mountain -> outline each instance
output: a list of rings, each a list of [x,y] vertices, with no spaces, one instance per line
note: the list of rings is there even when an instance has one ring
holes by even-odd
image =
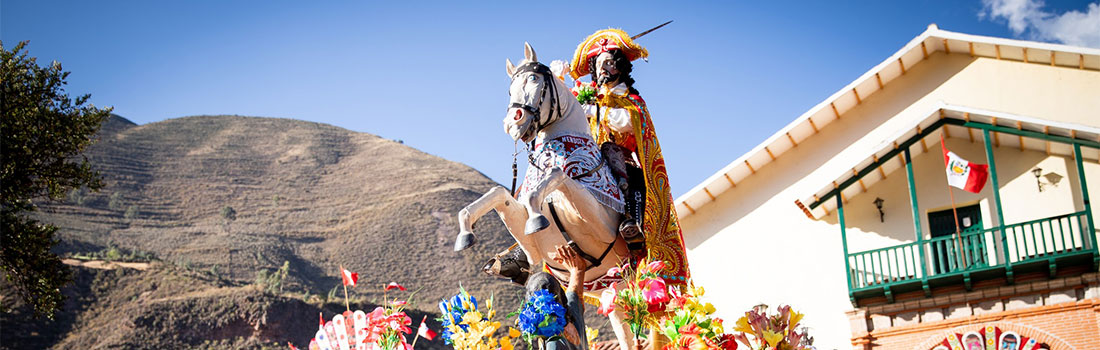
[[[291,342],[304,349],[315,330],[317,312],[324,310],[325,318],[344,310],[339,266],[360,273],[360,285],[350,289],[352,301],[368,311],[385,296],[406,298],[410,293],[383,293],[382,286],[394,280],[416,291],[409,305],[415,316],[437,317],[436,301],[454,294],[460,286],[483,299],[494,293],[501,318],[519,305],[521,289],[478,272],[485,259],[514,242],[493,214],[478,223],[479,244],[466,252],[451,251],[458,227],[455,213],[496,184],[470,167],[421,152],[394,140],[322,124],[295,120],[232,116],[197,116],[139,125],[113,115],[98,133],[99,141],[84,153],[103,175],[105,186],[100,192],[73,191],[66,201],[40,203],[37,219],[60,226],[58,253],[67,256],[97,259],[150,261],[140,268],[73,262],[75,282],[63,291],[69,297],[64,311],[53,321],[34,319],[7,287],[1,289],[0,348],[177,348],[182,347],[251,348]],[[263,282],[286,264],[287,276],[275,289]],[[444,348],[438,337],[429,348]],[[432,320],[429,325],[438,330],[439,322]]]

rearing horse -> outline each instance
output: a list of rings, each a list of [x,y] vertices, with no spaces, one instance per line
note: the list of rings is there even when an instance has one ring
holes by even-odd
[[[525,59],[517,66],[506,60],[507,73],[511,79],[509,108],[503,121],[505,130],[514,140],[532,144],[529,157],[530,162],[523,186],[516,200],[503,186],[496,186],[458,213],[460,231],[455,244],[456,252],[474,245],[473,223],[494,209],[526,255],[529,265],[536,269],[545,263],[559,280],[565,280],[569,274],[548,256],[558,245],[570,245],[589,262],[585,275],[586,296],[598,298],[598,293],[613,281],[605,275],[607,270],[618,265],[630,255],[617,230],[622,211],[622,195],[591,136],[588,122],[581,106],[562,81],[554,77],[549,67],[538,62],[534,50],[525,42]],[[622,322],[624,315],[618,309],[608,316],[622,349],[633,349],[633,336]],[[552,222],[543,213],[551,213]]]

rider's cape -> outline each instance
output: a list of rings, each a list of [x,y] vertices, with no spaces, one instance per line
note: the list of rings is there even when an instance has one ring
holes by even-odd
[[[686,285],[690,277],[686,252],[671,193],[665,164],[650,114],[643,99],[636,94],[618,93],[614,89],[597,99],[601,108],[624,108],[630,113],[633,136],[623,137],[614,132],[607,124],[607,118],[590,118],[590,127],[597,144],[608,142],[615,142],[625,147],[635,150],[645,177],[646,191],[645,215],[642,228],[645,234],[649,261],[660,260],[665,262],[666,266],[660,275],[671,285]]]

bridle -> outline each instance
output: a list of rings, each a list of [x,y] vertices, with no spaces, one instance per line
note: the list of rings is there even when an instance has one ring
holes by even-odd
[[[538,99],[533,105],[525,101],[522,103],[512,102],[508,108],[518,108],[526,111],[535,117],[532,124],[524,134],[531,133],[536,133],[546,126],[562,117],[561,105],[558,99],[556,87],[552,79],[554,79],[549,67],[539,62],[528,62],[516,68],[512,75],[512,82],[519,74],[532,72],[542,77],[543,85],[535,95],[538,95]],[[549,100],[551,113],[548,113],[545,119],[542,114],[541,107],[546,101],[546,96],[548,92],[552,96]],[[511,89],[508,94],[511,95]]]

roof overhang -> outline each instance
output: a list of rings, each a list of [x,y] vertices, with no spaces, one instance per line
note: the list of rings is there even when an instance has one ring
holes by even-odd
[[[901,154],[907,149],[913,157],[924,153],[941,151],[935,147],[940,137],[982,142],[984,131],[988,130],[998,146],[1043,152],[1048,154],[1073,157],[1074,151],[1072,144],[1081,144],[1090,148],[1082,148],[1082,156],[1086,159],[1100,159],[1100,128],[1046,120],[1011,114],[950,105],[939,105],[920,119],[909,122],[908,126],[869,149],[859,158],[853,158],[849,171],[840,174],[815,192],[797,200],[796,204],[810,217],[817,219],[828,215],[837,208],[836,195],[845,202],[863,192],[895,171],[904,169],[905,161]],[[985,159],[971,159],[979,163],[985,163]]]
[[[894,80],[936,51],[948,53],[965,53],[975,57],[984,57],[1063,67],[1070,67],[1087,70],[1100,70],[1100,49],[971,35],[940,30],[933,23],[926,31],[915,38],[890,57],[806,112],[764,141],[676,199],[675,203],[678,214],[682,217],[690,216],[698,209],[712,202],[721,194],[734,188],[741,182],[818,132]]]

